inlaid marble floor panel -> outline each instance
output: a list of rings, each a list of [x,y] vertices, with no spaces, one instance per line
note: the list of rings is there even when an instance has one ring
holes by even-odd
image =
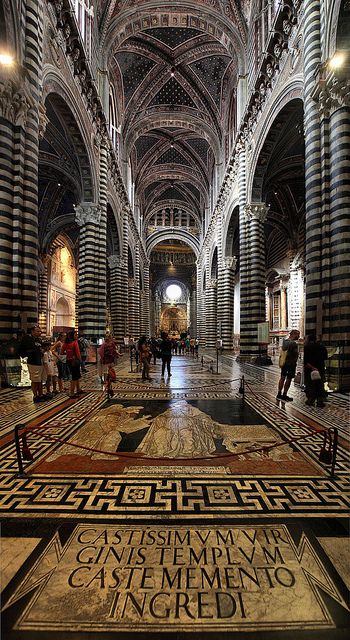
[[[7,640],[97,640],[145,638],[268,640],[337,640],[349,636],[349,449],[348,406],[344,397],[331,397],[324,410],[305,407],[305,396],[298,387],[290,387],[295,402],[288,404],[275,401],[278,372],[223,360],[217,376],[186,355],[173,358],[171,378],[160,379],[160,364],[152,365],[151,382],[141,382],[141,373],[131,370],[126,355],[118,363],[114,397],[108,401],[93,365],[83,377],[84,395],[71,401],[65,393],[39,405],[33,405],[30,389],[5,389],[0,392],[0,505],[2,549],[2,637]],[[318,460],[325,428],[339,427],[339,446],[334,475]],[[24,473],[19,475],[13,431],[16,424],[24,425],[31,460],[24,460]],[[245,376],[245,398],[239,393],[241,375]]]

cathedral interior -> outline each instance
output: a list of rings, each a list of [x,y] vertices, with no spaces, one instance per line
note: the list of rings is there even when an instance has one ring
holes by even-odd
[[[350,0],[0,0],[0,419],[1,627],[3,640],[118,640],[146,638],[261,640],[339,640],[349,636],[350,623],[349,501],[350,279]],[[20,337],[35,328],[47,342],[74,328],[89,342],[80,395],[68,395],[67,380],[58,394],[46,394],[45,402],[33,402],[30,364],[16,352]],[[131,345],[142,336],[158,338],[163,331],[174,341],[170,376],[156,351],[146,380]],[[321,402],[309,402],[304,351],[311,335],[327,352]],[[279,357],[283,339],[298,331],[296,372],[287,395],[279,393]],[[99,346],[110,335],[119,349],[112,392],[101,381]]]

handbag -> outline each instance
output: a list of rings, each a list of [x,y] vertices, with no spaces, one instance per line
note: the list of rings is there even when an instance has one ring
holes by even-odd
[[[282,349],[279,356],[279,367],[281,368],[285,365],[287,357],[288,350],[287,349],[285,350]]]
[[[332,464],[333,454],[333,441],[332,436],[329,430],[324,431],[324,439],[319,456],[319,461],[327,465]]]
[[[310,376],[312,381],[317,381],[321,380],[321,376],[319,371],[317,369],[313,369],[315,370],[312,370]]]

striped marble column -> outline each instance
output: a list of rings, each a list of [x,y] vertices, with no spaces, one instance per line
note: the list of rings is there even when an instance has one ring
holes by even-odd
[[[331,280],[329,291],[329,305],[324,305],[325,320],[329,327],[329,342],[333,345],[340,345],[344,355],[341,367],[341,389],[350,390],[350,285],[349,266],[350,244],[350,169],[349,165],[350,149],[350,84],[344,85],[344,90],[338,88],[336,80],[333,85],[333,93],[330,105],[330,206],[329,239]]]
[[[48,335],[48,269],[51,257],[52,256],[46,255],[40,257],[39,267],[38,284],[38,321],[41,329],[44,335]]]
[[[140,304],[139,287],[136,278],[132,278],[128,277],[128,292],[129,324],[129,332],[132,337],[136,339],[140,337],[140,316],[139,314]]]
[[[122,212],[122,260],[121,267],[122,287],[124,295],[125,306],[123,311],[124,331],[124,337],[131,335],[131,330],[129,322],[129,305],[128,266],[129,234],[128,209],[125,207]]]
[[[239,143],[237,151],[239,154],[239,169],[238,173],[239,195],[239,263],[240,285],[240,353],[237,360],[243,360],[250,359],[252,341],[254,337],[251,332],[250,313],[249,286],[249,245],[248,247],[249,234],[248,223],[245,208],[247,203],[246,186],[246,153],[244,143]]]
[[[150,290],[149,273],[150,261],[148,260],[143,263],[143,290],[141,293],[141,302],[140,333],[150,337]]]
[[[122,265],[123,261],[119,255],[110,255],[108,258],[108,262],[110,273],[110,293],[111,319],[113,334],[119,344],[123,344],[125,327],[124,315],[125,309],[125,289],[122,285]]]
[[[135,247],[134,282],[135,289],[134,292],[134,315],[131,320],[134,327],[134,332],[135,336],[140,336],[141,324],[141,297],[140,274],[140,249],[138,243]]]
[[[303,57],[304,65],[304,119],[305,141],[305,182],[306,198],[305,202],[306,216],[306,333],[315,329],[319,321],[318,315],[321,301],[322,273],[322,227],[321,204],[322,197],[321,176],[322,169],[321,154],[321,134],[319,112],[318,106],[313,97],[315,78],[321,59],[320,28],[320,0],[308,0],[304,5],[303,31],[304,37]]]
[[[245,206],[245,214],[247,223],[248,239],[247,246],[249,254],[249,287],[248,289],[249,317],[246,318],[245,325],[250,342],[247,350],[252,356],[258,354],[260,350],[258,343],[258,331],[257,326],[260,322],[264,322],[266,318],[265,287],[266,261],[265,256],[264,233],[264,223],[266,219],[269,207],[263,203],[251,203]]]
[[[20,7],[21,15],[18,22],[21,28],[19,35],[23,42],[23,67],[20,75],[15,69],[10,80],[5,70],[0,78],[0,177],[1,203],[0,217],[1,233],[0,324],[0,339],[7,339],[20,328],[26,329],[29,325],[38,320],[38,173],[39,139],[39,106],[41,101],[42,69],[42,31],[43,27],[42,4],[39,0],[25,0]]]
[[[221,305],[221,336],[223,349],[233,349],[234,321],[234,294],[235,272],[237,261],[235,257],[226,257],[222,259],[220,271],[222,284],[220,289]]]
[[[205,304],[204,308],[205,316],[205,322],[206,343],[207,347],[212,348],[216,348],[217,334],[217,279],[211,279],[208,283],[206,289],[205,294]]]
[[[205,344],[206,337],[205,330],[204,305],[205,291],[203,291],[203,280],[205,271],[205,267],[197,263],[197,336],[200,340],[200,344]]]
[[[197,307],[196,290],[197,289],[193,288],[190,297],[190,329],[191,337],[196,338],[197,336]]]
[[[100,264],[102,258],[100,242],[99,228],[103,215],[103,210],[101,206],[96,204],[85,203],[76,207],[76,221],[80,228],[79,249],[79,300],[78,304],[79,328],[90,338],[97,339],[104,336],[106,323],[106,295],[101,301],[101,287],[99,281],[102,273],[105,277],[106,258],[103,265]],[[104,278],[104,287],[106,282],[106,278]]]

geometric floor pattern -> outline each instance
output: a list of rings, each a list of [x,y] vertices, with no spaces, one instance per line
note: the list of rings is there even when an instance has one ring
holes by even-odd
[[[276,401],[278,369],[237,364],[232,357],[223,357],[218,376],[187,356],[173,358],[171,379],[160,380],[160,365],[152,366],[152,381],[143,383],[138,372],[129,373],[129,362],[119,360],[113,400],[108,401],[91,364],[83,379],[84,395],[72,401],[65,392],[46,402],[34,406],[29,389],[5,389],[0,392],[0,508],[2,547],[2,627],[5,640],[113,638],[168,637],[170,631],[178,638],[260,638],[346,638],[349,630],[348,588],[350,584],[349,553],[349,409],[347,397],[331,394],[324,409],[306,407],[304,392],[292,385],[293,404]],[[318,459],[326,429],[337,426],[339,443],[334,473]],[[24,473],[19,474],[14,435],[14,425],[23,424],[32,460],[24,461]],[[242,374],[245,379],[245,397],[239,391]]]

